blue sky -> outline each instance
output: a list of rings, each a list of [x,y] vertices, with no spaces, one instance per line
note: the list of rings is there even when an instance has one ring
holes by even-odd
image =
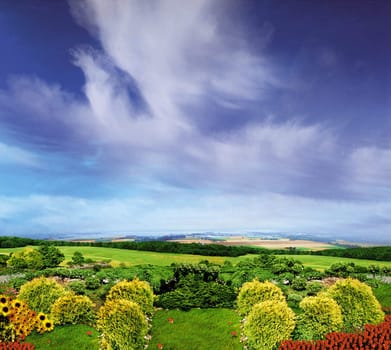
[[[200,0],[130,1],[112,0],[50,1],[4,0],[0,7],[0,234],[48,234],[106,232],[246,232],[250,231],[325,234],[346,238],[391,243],[391,24],[391,4],[387,1],[341,1],[337,2]]]

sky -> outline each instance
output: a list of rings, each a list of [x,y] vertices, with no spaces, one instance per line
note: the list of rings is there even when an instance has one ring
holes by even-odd
[[[2,0],[0,9],[0,234],[59,236],[64,233],[84,236],[98,232],[117,234],[126,233],[249,232],[314,234],[354,240],[391,243],[391,2],[384,0],[342,0],[337,2],[293,0],[188,0],[136,1],[66,0]]]

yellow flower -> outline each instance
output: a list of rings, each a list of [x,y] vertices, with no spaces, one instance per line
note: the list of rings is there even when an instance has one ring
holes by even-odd
[[[4,305],[8,304],[9,300],[9,298],[8,297],[4,295],[0,295],[0,305]]]
[[[52,331],[54,328],[54,323],[52,321],[48,320],[46,320],[43,324],[44,331]]]
[[[40,322],[44,322],[47,318],[45,314],[41,312],[40,312],[37,317],[37,318]]]
[[[14,309],[20,309],[24,308],[26,304],[23,302],[17,299],[16,299],[12,301],[11,304]]]
[[[1,314],[4,316],[8,316],[10,313],[10,309],[8,305],[2,305],[0,309]]]

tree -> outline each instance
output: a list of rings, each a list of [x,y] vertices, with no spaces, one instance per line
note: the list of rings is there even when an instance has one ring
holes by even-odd
[[[80,251],[75,251],[72,257],[72,263],[75,265],[82,265],[85,261],[85,259],[83,255]]]
[[[62,262],[65,258],[64,254],[56,247],[53,245],[44,245],[39,247],[38,251],[42,254],[43,264],[45,268],[56,267]]]

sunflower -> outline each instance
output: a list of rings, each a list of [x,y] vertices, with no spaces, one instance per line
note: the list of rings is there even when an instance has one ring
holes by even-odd
[[[45,314],[41,312],[40,312],[37,317],[37,318],[40,322],[44,322],[47,318]]]
[[[25,308],[25,303],[17,299],[16,299],[12,301],[11,304],[14,309],[20,309]]]
[[[9,306],[8,305],[4,305],[0,307],[0,311],[3,316],[8,316],[10,314],[10,310],[11,311]]]
[[[9,298],[8,297],[4,295],[0,295],[0,305],[4,305],[8,304],[9,300]]]
[[[43,327],[44,331],[52,331],[54,328],[54,323],[52,321],[48,320],[47,319],[44,323],[43,321]]]

